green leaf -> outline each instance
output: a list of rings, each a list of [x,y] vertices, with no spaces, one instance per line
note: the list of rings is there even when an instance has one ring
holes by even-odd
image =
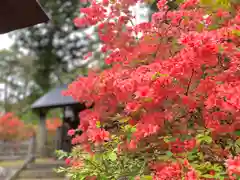
[[[105,176],[103,175],[99,177],[101,178],[99,179],[103,180],[107,180],[109,179]]]
[[[198,142],[201,143],[201,142],[205,142],[209,144],[212,143],[212,137],[204,134],[198,134],[196,137]]]
[[[231,7],[230,2],[229,0],[217,0],[216,2],[216,6],[217,4],[219,8],[220,7],[226,9],[226,10],[230,8]]]
[[[67,170],[65,168],[61,167],[59,167],[59,168],[55,170],[55,172],[60,173],[65,172]]]
[[[235,36],[240,36],[240,31],[238,30],[232,30],[232,34],[237,35]]]
[[[161,161],[168,161],[169,160],[169,156],[163,155],[159,156],[156,158]]]
[[[197,26],[197,30],[198,32],[202,32],[204,28],[204,24],[203,23],[199,23]]]
[[[184,2],[184,0],[176,0],[175,2],[178,4],[180,4]]]
[[[238,139],[235,141],[235,144],[239,149],[240,145],[240,139]]]
[[[177,139],[175,138],[177,137],[165,136],[163,140],[165,141],[163,142],[170,143],[168,142],[173,142]]]
[[[108,154],[108,156],[109,160],[114,161],[118,160],[117,159],[117,154],[114,152],[112,152]]]
[[[197,148],[195,148],[190,152],[189,152],[187,156],[188,156],[188,160],[190,160],[191,161],[199,158],[200,154],[198,154],[198,152]]]
[[[202,177],[207,178],[214,178],[214,176],[209,174],[205,174],[203,175],[202,176]]]
[[[210,144],[212,141],[212,137],[208,136],[204,136],[203,140],[208,143]]]
[[[233,133],[236,134],[238,136],[240,136],[240,130],[238,130]]]
[[[80,180],[84,180],[86,177],[87,176],[84,176],[80,177]]]
[[[96,127],[99,128],[101,127],[101,125],[100,121],[97,121],[96,123]]]
[[[208,29],[211,30],[215,30],[219,28],[219,25],[217,24],[212,24],[208,26]]]
[[[142,180],[152,180],[153,179],[152,176],[148,175],[144,175],[146,176],[142,176],[141,179]]]
[[[200,3],[203,5],[212,6],[213,5],[213,1],[211,0],[200,0]]]
[[[68,153],[61,150],[56,150],[55,153],[59,160],[60,158],[60,160],[66,157],[68,157]]]
[[[132,133],[136,132],[136,127],[131,127],[130,132]]]
[[[170,151],[167,151],[166,154],[167,156],[172,157],[173,155],[174,154]]]
[[[121,119],[118,121],[122,123],[128,122],[130,118],[128,117],[126,117]]]
[[[150,5],[154,3],[156,1],[154,0],[145,0],[143,1],[147,4],[151,4]]]
[[[215,172],[223,172],[223,167],[218,164],[214,164],[212,168]]]
[[[155,80],[159,77],[168,77],[168,74],[161,74],[160,72],[156,72],[152,77],[152,80]]]
[[[181,135],[180,138],[181,141],[189,140],[193,138],[192,137],[191,135]]]
[[[201,5],[209,7],[211,10],[215,10],[221,8],[226,10],[230,10],[228,9],[232,6],[231,5],[229,0],[200,0],[200,3]]]

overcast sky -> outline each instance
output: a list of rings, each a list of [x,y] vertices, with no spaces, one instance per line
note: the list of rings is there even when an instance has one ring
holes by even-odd
[[[7,49],[11,46],[13,42],[12,41],[8,36],[7,34],[3,34],[1,35],[0,36],[0,49]]]

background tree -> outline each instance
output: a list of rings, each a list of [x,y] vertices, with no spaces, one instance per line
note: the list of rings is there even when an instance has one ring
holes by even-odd
[[[34,73],[33,62],[33,58],[29,56],[25,56],[20,53],[13,50],[4,50],[0,51],[0,81],[2,89],[2,95],[1,100],[2,110],[6,112],[11,111],[14,109],[13,107],[18,108],[16,105],[17,104],[24,108],[23,104],[27,104],[28,98],[31,94],[36,88],[36,86],[33,80],[32,76]],[[21,108],[17,110],[21,112]]]
[[[39,96],[47,91],[56,84],[67,83],[76,77],[80,73],[84,73],[84,69],[89,62],[87,61],[82,61],[85,54],[93,49],[95,44],[96,38],[89,38],[88,35],[81,30],[76,29],[72,21],[78,14],[79,6],[80,8],[79,0],[73,0],[69,1],[63,0],[40,0],[41,4],[51,19],[49,23],[39,25],[15,32],[11,35],[15,38],[15,46],[19,49],[24,49],[27,54],[35,57],[33,64],[36,70],[34,73],[34,81],[39,88],[39,92],[34,92]]]

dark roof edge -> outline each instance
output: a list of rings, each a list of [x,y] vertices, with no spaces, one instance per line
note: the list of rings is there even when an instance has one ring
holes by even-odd
[[[50,16],[44,9],[40,3],[39,0],[36,0],[37,3],[44,14],[46,18],[47,19],[42,22],[42,23],[46,23],[51,19]],[[40,21],[40,23],[41,23],[41,22]]]
[[[53,104],[48,106],[49,107],[43,106],[34,106],[34,103],[31,107],[31,109],[35,110],[42,109],[58,108],[69,106],[80,104],[79,102],[74,102],[76,103],[72,102],[74,103],[63,104],[59,104],[57,105]]]

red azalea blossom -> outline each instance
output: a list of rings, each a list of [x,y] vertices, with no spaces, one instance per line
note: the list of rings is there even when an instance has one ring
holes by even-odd
[[[226,162],[227,170],[230,175],[235,174],[240,175],[240,158],[238,155],[237,157],[231,158],[229,158]]]
[[[9,112],[10,113],[6,113],[1,116],[0,117],[0,140],[3,141],[13,141],[17,142],[20,140],[22,140],[31,137],[34,133],[34,129],[33,127],[26,124],[15,115],[14,114]]]
[[[72,161],[70,158],[66,158],[65,160],[65,164],[68,165],[70,165]]]
[[[185,177],[185,180],[197,180],[198,178],[196,171],[192,170],[188,171]]]
[[[90,130],[90,140],[94,142],[96,144],[100,144],[104,142],[105,141],[109,140],[110,136],[109,138],[109,132],[102,129],[92,129],[94,130]]]
[[[140,176],[136,176],[134,180],[141,180],[141,177]]]
[[[129,150],[135,150],[137,147],[137,142],[135,140],[131,140],[128,146]]]
[[[71,163],[73,167],[77,168],[81,168],[83,166],[83,162],[82,162],[78,160],[75,161],[74,159]]]
[[[154,175],[153,180],[169,180],[169,179],[173,180],[177,180],[181,179],[181,168],[179,164],[170,164],[168,165],[164,165],[160,167],[157,167],[155,176]]]
[[[189,151],[193,149],[196,145],[196,141],[195,139],[182,141],[180,139],[176,139],[176,141],[170,143],[171,147],[171,151],[176,153],[180,153],[185,151]]]
[[[97,177],[95,176],[90,176],[85,178],[87,179],[85,180],[97,180]]]
[[[209,173],[211,175],[215,175],[216,174],[214,170],[210,170]]]
[[[75,130],[74,129],[70,129],[69,131],[68,129],[68,134],[69,136],[73,136],[75,134]]]
[[[57,128],[61,126],[62,124],[62,123],[61,119],[57,118],[50,118],[52,119],[48,119],[46,120],[46,124],[48,131],[49,131],[53,132],[57,130]]]
[[[139,103],[135,102],[131,102],[127,104],[125,110],[128,112],[133,112],[137,111],[140,107],[141,105]]]
[[[166,5],[167,1],[165,0],[162,0],[158,1],[157,5],[158,9],[161,9]]]

